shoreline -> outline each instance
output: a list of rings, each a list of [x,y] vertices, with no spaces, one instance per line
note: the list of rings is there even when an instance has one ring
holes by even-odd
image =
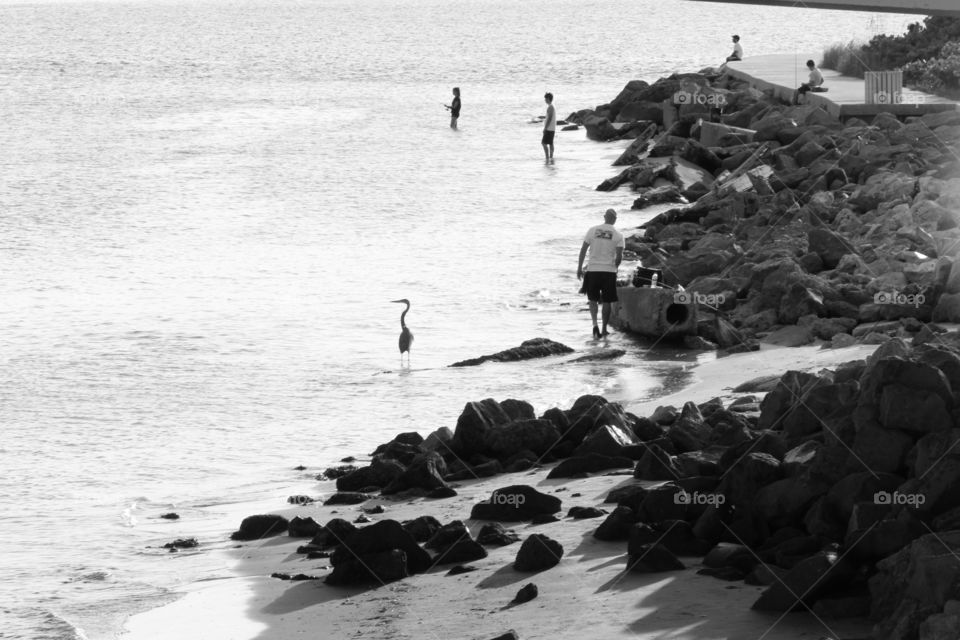
[[[625,568],[654,549],[625,556],[622,542],[596,540],[591,533],[623,508],[604,501],[614,488],[642,485],[645,497],[672,480],[650,475],[665,468],[678,478],[717,492],[720,452],[707,453],[714,437],[701,412],[731,412],[733,399],[752,406],[742,417],[748,440],[723,441],[723,452],[751,442],[743,457],[795,409],[759,403],[772,384],[754,393],[732,391],[736,385],[765,375],[780,380],[776,394],[803,396],[822,385],[842,395],[823,401],[877,411],[882,383],[861,399],[849,396],[870,382],[875,362],[863,362],[878,349],[886,356],[913,357],[904,340],[953,347],[931,320],[960,321],[960,280],[941,259],[960,233],[938,228],[946,221],[948,160],[927,155],[915,168],[897,155],[929,143],[908,137],[923,127],[960,125],[960,116],[918,118],[905,125],[881,114],[878,127],[841,123],[815,108],[787,109],[725,79],[715,87],[700,74],[683,74],[650,85],[630,83],[611,104],[573,114],[591,139],[612,140],[645,130],[626,151],[628,169],[601,185],[605,191],[631,183],[645,204],[674,201],[688,206],[658,215],[628,240],[628,250],[664,272],[664,283],[719,300],[717,316],[732,321],[733,339],[711,322],[699,325],[697,347],[745,350],[696,366],[697,380],[674,394],[622,408],[633,413],[633,438],[662,405],[675,405],[659,436],[616,445],[621,456],[633,445],[635,471],[606,471],[557,481],[546,478],[554,463],[533,466],[488,459],[489,443],[467,448],[461,432],[430,436],[451,452],[479,456],[469,464],[420,447],[400,475],[373,487],[383,492],[354,506],[321,506],[319,502],[261,513],[312,518],[320,540],[333,517],[351,522],[376,505],[386,510],[363,522],[401,522],[431,515],[441,525],[463,520],[471,543],[483,524],[470,511],[507,485],[524,484],[563,500],[557,522],[507,524],[523,539],[542,532],[564,548],[561,561],[545,571],[525,575],[510,568],[520,544],[487,549],[471,563],[476,571],[448,577],[445,565],[370,589],[328,586],[331,559],[303,555],[306,538],[268,537],[244,545],[235,562],[236,577],[190,587],[180,601],[129,619],[124,637],[134,640],[168,637],[172,630],[206,637],[275,638],[319,631],[326,637],[410,637],[535,638],[587,632],[601,637],[778,638],[865,638],[876,630],[865,614],[872,603],[861,575],[853,593],[823,600],[831,615],[785,615],[797,602],[771,604],[781,583],[791,594],[805,579],[793,569],[818,565],[818,583],[854,548],[876,565],[892,551],[860,550],[842,518],[839,536],[822,506],[831,487],[854,476],[843,448],[853,451],[870,432],[869,453],[878,456],[893,435],[864,426],[838,436],[812,408],[813,422],[783,436],[779,455],[764,450],[753,462],[772,469],[731,488],[741,508],[763,494],[767,520],[733,541],[752,553],[769,539],[804,550],[764,556],[765,583],[697,575],[705,553],[673,553],[686,566],[679,572],[635,574]],[[677,108],[674,135],[649,135],[664,97],[686,90],[707,92],[738,105],[720,146],[708,149],[693,138],[706,112],[699,103]],[[906,461],[907,444],[920,446],[913,426],[893,428],[886,417],[882,426],[901,435],[900,458],[868,473],[885,480],[866,494],[922,482]],[[420,461],[417,489],[454,489],[440,498],[384,495]],[[849,142],[868,129],[884,132],[871,162],[852,162]],[[644,166],[645,155],[679,158],[705,169],[692,180],[665,170],[662,160]],[[510,603],[515,591],[529,581],[539,585],[540,598],[521,605]],[[661,517],[652,523],[684,522],[704,533],[706,511],[695,516]],[[357,550],[355,564],[342,548],[338,568],[373,572]],[[605,509],[595,520],[563,517],[574,506]],[[916,554],[916,527],[892,550]],[[883,209],[886,202],[921,199],[913,207]],[[719,544],[724,535],[698,533],[696,542]],[[570,458],[586,433],[568,447],[551,458]],[[842,515],[849,519],[864,497],[857,493]],[[268,576],[276,572],[310,578],[291,582]],[[400,556],[399,577],[405,576],[412,556]],[[863,534],[889,521],[884,511]],[[625,126],[612,123],[625,110],[632,114]],[[642,519],[632,519],[629,550]],[[325,496],[336,490],[329,481],[319,484]],[[480,479],[475,470],[485,466],[496,470]],[[598,422],[586,431],[592,436],[606,428]],[[897,302],[903,296],[920,297],[918,304]],[[818,371],[847,365],[837,376]],[[919,518],[898,508],[896,518]],[[695,444],[673,451],[679,440]],[[875,297],[893,291],[893,302]],[[898,233],[912,223],[919,232]],[[671,537],[672,525],[657,540]]]
[[[386,638],[374,623],[390,619],[381,589],[365,590],[328,587],[320,581],[290,582],[269,577],[273,572],[320,574],[325,561],[306,561],[294,551],[308,540],[282,537],[266,538],[261,545],[216,549],[228,559],[234,577],[198,582],[181,589],[179,600],[128,618],[121,637],[127,640],[158,640],[187,636],[246,640],[288,637],[320,626],[337,632],[325,636],[332,638],[354,637],[360,631],[350,625],[373,624],[366,637]],[[660,405],[734,397],[733,386],[756,378],[793,369],[809,371],[867,357],[877,346],[858,345],[841,349],[814,347],[767,347],[758,352],[738,354],[694,366],[697,378],[688,386],[663,398],[626,407],[640,415],[647,415]],[[478,573],[500,575],[505,586],[480,590],[492,598],[460,625],[482,625],[511,599],[515,590],[530,580],[541,585],[541,594],[546,595],[541,574],[526,575],[521,582],[508,581],[501,567],[515,555],[517,545],[510,545],[473,564],[482,571],[457,577],[444,578],[447,566],[426,575],[415,576],[386,586],[393,598],[417,596],[435,600],[451,594],[435,611],[420,612],[420,619],[443,618],[446,609],[464,610],[473,599]],[[556,488],[569,484],[568,494],[581,493],[583,503],[600,503],[609,490],[621,484],[630,476],[600,474],[585,480],[545,480],[552,464],[539,470],[498,475],[457,489],[462,494],[453,500],[436,501],[376,499],[365,505],[383,504],[388,511],[382,516],[402,520],[430,514],[442,522],[465,518],[473,501],[501,486],[517,483]],[[733,639],[773,621],[750,616],[749,604],[760,592],[751,587],[731,596],[727,583],[694,574],[701,566],[692,558],[681,558],[689,567],[682,574],[683,591],[703,603],[716,596],[719,604],[702,615],[721,616],[732,606],[743,613],[730,632]],[[238,505],[234,513],[277,513],[290,518],[311,516],[321,524],[336,516],[351,519],[360,513],[359,507],[324,507],[319,504],[278,509],[263,502],[253,505]],[[618,594],[609,606],[624,607],[639,598],[653,597],[673,579],[669,576]],[[596,543],[608,551],[587,568],[591,574],[605,571],[605,580],[613,580],[622,567],[609,565],[622,554],[613,550],[613,543]],[[577,527],[557,538],[566,549],[579,546],[600,519],[574,521]],[[782,631],[765,636],[770,639],[794,640],[801,633],[823,633],[823,628],[808,621],[805,625],[779,623]],[[583,582],[578,590],[563,591],[568,606],[583,598],[607,598],[591,591],[601,585]],[[509,621],[519,631],[528,621],[556,617],[557,611],[542,609],[531,619],[529,611],[517,609],[522,616]],[[449,629],[437,635],[457,633],[454,637],[492,637],[509,629],[509,625],[467,635]],[[514,527],[519,533],[552,532],[549,525]],[[691,625],[691,613],[673,612],[677,625]],[[336,490],[332,481],[318,482],[318,493],[328,495]],[[475,533],[480,524],[475,522],[468,527]],[[590,558],[577,558],[577,567]],[[850,630],[863,632],[863,623]],[[549,633],[521,637],[550,637]],[[427,585],[418,582],[429,577]],[[625,633],[611,628],[610,633]]]

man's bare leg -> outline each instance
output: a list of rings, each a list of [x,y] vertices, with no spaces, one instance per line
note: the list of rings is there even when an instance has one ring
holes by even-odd
[[[598,318],[598,302],[593,301],[589,301],[589,306],[593,329],[594,338],[599,336],[599,330],[597,322]]]

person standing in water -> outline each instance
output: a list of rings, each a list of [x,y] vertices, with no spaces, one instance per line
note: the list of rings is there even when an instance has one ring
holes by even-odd
[[[460,89],[458,87],[454,87],[452,91],[454,96],[454,98],[451,105],[444,105],[451,113],[450,128],[455,130],[459,127],[457,125],[461,107]]]
[[[614,209],[608,209],[604,215],[604,223],[590,228],[586,234],[579,255],[577,274],[578,280],[583,279],[583,285],[589,301],[589,308],[593,325],[593,338],[607,337],[607,328],[611,315],[611,304],[618,301],[616,280],[618,268],[622,261],[625,244],[624,236],[614,227],[618,215]],[[598,306],[602,301],[602,333],[597,324]],[[590,258],[585,273],[582,265],[589,249]]]
[[[553,103],[553,93],[547,92],[544,97],[547,107],[542,139],[542,146],[544,150],[546,162],[552,162],[554,153],[554,140],[556,128],[556,112]]]

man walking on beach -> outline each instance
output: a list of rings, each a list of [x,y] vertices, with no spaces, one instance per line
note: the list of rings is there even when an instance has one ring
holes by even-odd
[[[553,103],[553,93],[547,92],[544,97],[547,107],[542,139],[542,144],[544,151],[547,164],[553,160],[554,150],[554,141],[556,126],[556,112]]]
[[[604,223],[590,228],[586,234],[580,251],[577,270],[577,280],[583,279],[585,291],[587,295],[593,327],[593,338],[607,337],[607,329],[611,313],[611,303],[618,301],[616,286],[617,271],[622,259],[625,246],[624,236],[614,227],[618,215],[614,209],[608,209],[604,215]],[[602,333],[597,325],[598,305],[602,301]],[[582,268],[589,248],[590,256],[586,272]]]
[[[454,98],[451,105],[444,105],[451,113],[450,129],[458,130],[458,119],[460,114],[461,106],[460,90],[458,87],[454,87],[452,91],[454,96]]]

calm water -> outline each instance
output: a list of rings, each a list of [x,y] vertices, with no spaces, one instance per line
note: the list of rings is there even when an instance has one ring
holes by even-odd
[[[645,0],[465,0],[454,5],[438,0],[266,0],[258,2],[0,3],[0,508],[3,528],[0,638],[115,638],[126,614],[162,603],[178,585],[227,571],[209,554],[169,554],[155,547],[177,537],[198,535],[208,547],[223,546],[238,503],[312,491],[311,474],[347,454],[363,454],[396,432],[452,426],[465,401],[487,397],[527,399],[539,410],[570,404],[581,393],[602,393],[629,404],[680,387],[690,379],[693,357],[614,336],[629,355],[615,363],[566,365],[556,360],[452,370],[445,365],[544,335],[586,351],[589,323],[574,275],[581,236],[607,206],[628,209],[631,195],[594,192],[625,143],[598,145],[577,132],[558,133],[556,165],[544,166],[534,116],[543,113],[543,91],[555,93],[559,116],[612,99],[627,80],[697,69],[727,56],[731,32],[742,35],[746,55],[819,48],[833,41],[903,29],[907,17]],[[408,320],[416,336],[410,370],[400,369],[396,345],[401,296],[414,302]],[[460,132],[451,132],[443,106],[455,84],[464,92]],[[650,215],[621,211],[620,227],[634,227]],[[174,524],[157,517],[168,510],[184,516]]]

